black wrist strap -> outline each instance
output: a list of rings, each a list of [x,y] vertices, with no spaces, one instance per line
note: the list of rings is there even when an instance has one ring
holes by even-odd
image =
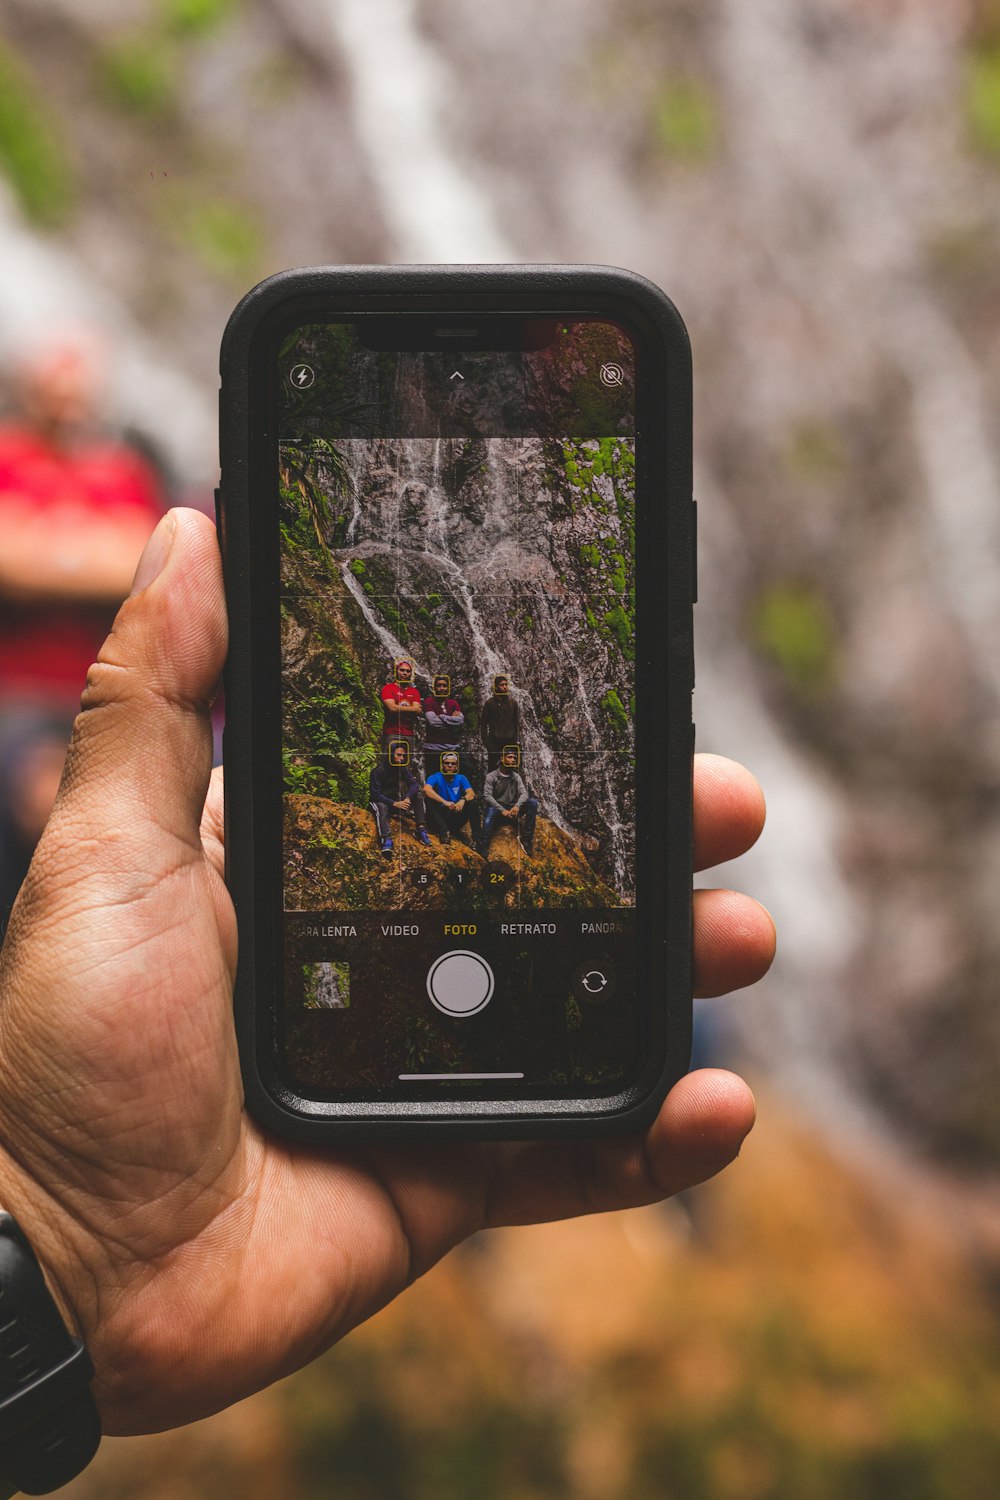
[[[69,1482],[91,1461],[101,1440],[100,1420],[89,1387],[94,1371],[85,1347],[67,1331],[29,1243],[12,1216],[0,1212],[0,1498],[21,1492],[30,1495],[46,1494]]]

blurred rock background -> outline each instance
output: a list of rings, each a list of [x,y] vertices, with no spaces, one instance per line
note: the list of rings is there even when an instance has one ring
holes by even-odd
[[[783,940],[776,970],[751,996],[704,1007],[698,1049],[712,1061],[743,1064],[761,1097],[762,1119],[736,1167],[680,1207],[490,1237],[462,1253],[310,1372],[186,1433],[110,1444],[72,1491],[80,1500],[222,1496],[398,1500],[563,1496],[681,1500],[989,1500],[1000,1468],[1000,1125],[996,995],[1000,942],[1000,5],[983,0],[506,0],[501,8],[441,0],[0,0],[0,357],[8,371],[23,349],[69,323],[99,325],[112,342],[111,420],[154,454],[177,497],[206,505],[214,479],[217,340],[235,298],[261,276],[292,263],[499,259],[615,262],[645,272],[674,296],[691,330],[696,362],[696,476],[702,544],[697,711],[700,745],[745,760],[766,784],[771,816],[763,847],[718,879],[747,886],[773,909]]]

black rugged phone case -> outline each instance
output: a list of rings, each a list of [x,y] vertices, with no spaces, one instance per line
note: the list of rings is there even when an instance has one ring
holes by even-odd
[[[694,522],[691,482],[691,360],[686,330],[674,306],[656,286],[634,273],[611,267],[560,265],[426,265],[405,267],[343,266],[290,270],[264,280],[243,298],[228,321],[221,346],[220,437],[222,479],[217,499],[230,631],[224,739],[227,879],[239,922],[239,959],[235,995],[235,1020],[247,1105],[261,1124],[284,1136],[316,1144],[385,1139],[514,1139],[602,1135],[640,1129],[652,1121],[668,1089],[688,1068],[691,1031],[691,797],[693,653],[691,608],[695,597]],[[256,407],[251,370],[255,342],[279,311],[313,310],[320,299],[326,314],[374,310],[450,312],[484,306],[495,310],[604,311],[642,324],[655,342],[663,381],[662,428],[656,427],[656,493],[640,481],[636,499],[662,539],[662,576],[666,605],[666,725],[657,753],[665,781],[656,834],[659,850],[645,897],[656,912],[638,971],[652,991],[650,1061],[638,1087],[613,1099],[407,1103],[403,1114],[393,1104],[333,1105],[296,1097],[271,1067],[275,1030],[271,996],[258,991],[257,948],[264,934],[272,946],[278,913],[261,908],[255,861],[281,859],[280,847],[262,851],[254,829],[254,727],[259,709],[252,629],[251,510],[262,501],[264,479],[253,466],[254,432],[263,415]],[[647,688],[637,659],[637,694]]]

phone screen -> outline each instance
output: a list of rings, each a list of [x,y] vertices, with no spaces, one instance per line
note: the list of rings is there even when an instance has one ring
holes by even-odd
[[[291,327],[277,345],[272,384],[277,396],[276,483],[279,519],[282,808],[281,1003],[277,1026],[280,1066],[297,1087],[320,1099],[598,1098],[635,1077],[644,1037],[635,984],[636,860],[636,344],[624,326],[603,316],[531,318],[510,314],[484,320],[363,316]]]

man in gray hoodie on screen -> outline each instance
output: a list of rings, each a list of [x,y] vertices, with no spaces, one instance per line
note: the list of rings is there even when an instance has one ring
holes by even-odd
[[[515,825],[522,849],[529,855],[532,851],[538,804],[537,799],[529,795],[526,785],[518,772],[519,750],[517,745],[512,744],[504,747],[501,753],[499,766],[487,775],[484,788],[484,807],[480,845],[481,854],[487,858],[492,836],[502,819]]]

